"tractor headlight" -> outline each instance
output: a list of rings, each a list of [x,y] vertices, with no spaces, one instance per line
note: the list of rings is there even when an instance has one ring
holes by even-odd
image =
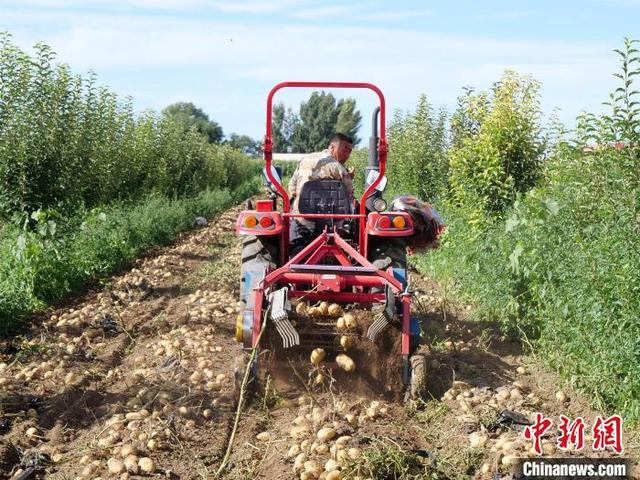
[[[382,198],[378,198],[373,201],[372,206],[374,210],[378,212],[382,212],[386,210],[387,208],[387,202]]]

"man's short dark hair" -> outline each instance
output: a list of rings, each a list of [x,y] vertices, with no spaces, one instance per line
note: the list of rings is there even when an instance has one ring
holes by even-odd
[[[332,143],[340,141],[345,141],[353,145],[353,139],[350,137],[344,134],[337,132],[339,133],[335,133],[333,137],[331,138],[330,143]]]

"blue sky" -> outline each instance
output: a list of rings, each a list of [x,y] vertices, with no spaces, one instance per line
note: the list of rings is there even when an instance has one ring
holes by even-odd
[[[389,109],[413,109],[420,94],[425,92],[433,104],[452,109],[465,84],[486,90],[507,67],[533,76],[542,82],[542,107],[547,114],[558,106],[561,119],[568,123],[582,110],[598,111],[616,81],[611,74],[617,69],[617,60],[611,49],[620,47],[624,36],[640,38],[640,0],[542,1],[461,1],[433,2],[403,1],[387,2],[360,0],[345,2],[301,0],[251,0],[247,1],[177,0],[0,0],[0,29],[11,32],[16,43],[26,49],[40,40],[54,47],[59,61],[68,63],[76,73],[94,69],[100,81],[122,95],[132,95],[137,110],[148,108],[160,109],[177,100],[193,101],[223,126],[225,133],[238,132],[261,138],[264,133],[265,96],[272,85],[284,80],[368,81],[377,84],[386,95]],[[296,107],[307,92],[285,91],[276,98]],[[370,93],[355,93],[366,120],[374,101]],[[367,136],[369,121],[365,121],[361,136]]]

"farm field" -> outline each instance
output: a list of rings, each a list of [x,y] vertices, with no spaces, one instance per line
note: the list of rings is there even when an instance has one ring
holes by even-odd
[[[214,218],[207,227],[181,235],[172,246],[154,249],[133,263],[133,268],[109,279],[105,286],[69,300],[32,320],[22,335],[1,342],[0,380],[3,390],[3,434],[0,440],[0,470],[17,478],[31,464],[36,472],[29,478],[214,478],[227,448],[235,414],[234,371],[243,352],[234,339],[240,246],[238,238],[231,233],[239,209],[233,208]],[[218,478],[297,478],[306,470],[342,469],[342,477],[324,472],[319,478],[489,478],[497,471],[506,472],[516,456],[530,455],[531,445],[513,425],[499,423],[501,410],[508,409],[528,415],[538,410],[558,424],[560,414],[592,423],[598,413],[589,407],[589,399],[563,387],[560,378],[544,370],[534,356],[524,355],[521,343],[503,340],[497,325],[468,321],[473,307],[458,303],[439,289],[438,285],[414,272],[421,321],[428,335],[422,348],[429,360],[429,399],[409,405],[385,400],[383,391],[362,396],[344,375],[332,385],[314,387],[304,382],[311,365],[305,357],[282,372],[292,387],[285,392],[273,386],[252,400],[242,413],[227,467]],[[625,429],[625,452],[630,458],[638,455],[640,440],[637,429]],[[575,455],[579,452],[560,453],[555,446],[556,432],[550,430],[542,448],[556,456]]]
[[[628,478],[640,479],[640,80],[640,41],[601,30],[609,13],[590,7],[572,41],[573,10],[551,34],[537,25],[530,41],[519,27],[530,12],[470,16],[456,8],[454,21],[442,22],[437,11],[402,10],[364,16],[341,5],[307,9],[306,1],[156,2],[126,0],[82,2],[29,0],[0,7],[17,34],[0,31],[0,480],[246,479],[355,480],[513,480],[524,460],[626,462]],[[306,76],[326,79],[327,70],[376,83],[284,81],[297,78],[299,61]],[[325,19],[338,13],[355,21],[324,42]],[[418,33],[416,20],[465,29],[463,37],[441,37],[434,25]],[[261,29],[272,9],[297,27]],[[83,69],[93,64],[119,91],[102,85],[93,69],[77,74],[69,59]],[[322,38],[323,56],[300,54],[313,38]],[[309,214],[328,229],[309,231],[298,217]],[[59,49],[33,39],[32,24]],[[566,99],[571,119],[550,106]],[[379,59],[396,61],[381,78]],[[294,200],[287,206],[274,174]],[[490,37],[467,29],[469,25],[491,29]],[[399,25],[383,35],[382,20]],[[262,170],[273,152],[273,170]],[[616,12],[616,26],[629,20]]]

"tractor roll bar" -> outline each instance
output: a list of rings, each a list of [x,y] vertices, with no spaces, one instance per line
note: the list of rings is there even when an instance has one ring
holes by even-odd
[[[380,182],[384,174],[386,161],[387,152],[385,120],[385,99],[381,90],[376,86],[369,83],[347,82],[282,82],[273,87],[269,93],[267,100],[266,125],[266,133],[264,143],[264,152],[266,164],[266,175],[282,196],[284,201],[284,212],[289,214],[290,204],[290,200],[286,191],[282,186],[273,176],[271,170],[272,155],[273,151],[272,134],[272,117],[273,97],[278,90],[285,88],[340,88],[369,89],[376,93],[380,102],[380,141],[378,145],[378,151],[380,163],[380,173],[375,181],[367,188],[362,197],[360,208],[360,214],[365,215],[364,201],[369,196]]]
[[[366,216],[365,202],[381,181],[385,173],[387,154],[385,109],[385,99],[381,90],[376,86],[370,83],[348,82],[299,82],[294,81],[279,83],[272,88],[268,95],[266,117],[266,133],[264,141],[264,152],[266,175],[283,199],[283,212],[287,215],[290,211],[290,199],[286,190],[273,176],[271,168],[273,150],[272,133],[272,117],[273,97],[278,90],[285,88],[337,88],[368,89],[373,91],[378,97],[380,104],[380,139],[378,144],[379,172],[377,179],[367,187],[360,200],[360,216]],[[365,227],[364,222],[360,222],[359,243],[360,249],[364,251],[365,239]],[[285,215],[285,220],[288,225],[288,220]]]

